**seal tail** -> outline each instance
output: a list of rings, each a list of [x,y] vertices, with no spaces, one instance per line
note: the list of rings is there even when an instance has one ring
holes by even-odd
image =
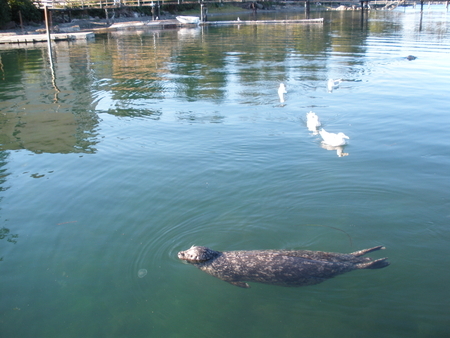
[[[383,246],[377,246],[375,247],[358,251],[351,253],[351,255],[353,255],[357,257],[367,254],[367,253],[379,250],[382,250],[386,248]]]
[[[364,263],[355,264],[358,269],[376,269],[383,268],[391,264],[387,261],[387,258],[382,258],[377,260]]]

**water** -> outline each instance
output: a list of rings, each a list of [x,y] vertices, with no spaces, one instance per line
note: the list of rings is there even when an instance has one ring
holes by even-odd
[[[421,17],[415,9],[371,13],[361,27],[359,12],[325,12],[312,15],[325,18],[324,25],[237,26],[168,30],[131,30],[96,36],[95,41],[56,44],[54,74],[49,70],[45,45],[0,49],[1,147],[1,242],[0,325],[3,337],[334,337],[342,336],[385,337],[446,337],[449,333],[449,181],[450,163],[448,102],[450,91],[449,18],[443,7],[433,6]],[[177,260],[176,253],[193,245],[207,245],[217,250],[270,249],[301,249],[348,252],[383,244],[388,249],[370,255],[375,258],[388,256],[392,265],[382,270],[355,271],[314,286],[287,288],[252,283],[250,290],[234,287]],[[344,157],[321,147],[320,138],[306,130],[305,116],[311,109],[318,114],[328,132],[342,131],[350,137]],[[280,104],[276,89],[282,81],[287,87],[286,103]],[[328,78],[345,80],[332,93],[326,91]],[[304,15],[282,13],[271,16],[294,18]],[[410,62],[405,57],[411,54],[418,58]]]

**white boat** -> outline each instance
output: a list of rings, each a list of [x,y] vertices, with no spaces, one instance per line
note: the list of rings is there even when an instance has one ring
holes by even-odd
[[[187,24],[198,24],[200,20],[200,18],[196,16],[177,16],[176,18],[180,23]]]

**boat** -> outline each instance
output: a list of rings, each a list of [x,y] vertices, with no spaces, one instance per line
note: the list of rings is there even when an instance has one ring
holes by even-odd
[[[184,24],[198,24],[200,20],[200,18],[196,16],[176,16],[177,21]]]

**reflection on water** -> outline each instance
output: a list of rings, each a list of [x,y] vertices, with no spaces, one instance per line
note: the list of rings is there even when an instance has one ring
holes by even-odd
[[[350,154],[344,152],[344,146],[332,146],[327,144],[323,142],[322,141],[321,146],[322,148],[328,150],[336,151],[338,157],[348,156]]]
[[[81,88],[91,82],[82,78],[88,71],[86,61],[86,55],[72,57],[70,49],[58,47],[54,56],[56,68],[55,73],[50,69],[45,49],[21,50],[7,52],[2,54],[2,62],[5,68],[4,76],[8,86],[0,89],[1,126],[0,141],[2,150],[9,150],[26,149],[36,153],[95,152],[94,146],[96,142],[93,138],[97,121],[97,116],[88,110],[92,108],[92,99],[89,94],[89,88]],[[55,89],[56,80],[59,84],[59,88]],[[74,64],[67,64],[70,59]]]

